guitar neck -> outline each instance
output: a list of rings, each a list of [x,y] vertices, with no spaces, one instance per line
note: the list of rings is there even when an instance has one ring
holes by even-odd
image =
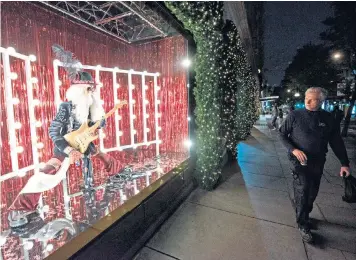
[[[106,112],[105,116],[102,118],[106,120],[108,118],[121,106],[119,105],[117,105],[113,108],[107,113]],[[101,120],[99,121],[97,121],[94,125],[90,127],[91,130],[95,130],[96,129],[100,126]]]
[[[111,116],[118,108],[118,106],[115,106],[115,107],[111,109],[108,113],[105,114],[104,118],[105,120]]]

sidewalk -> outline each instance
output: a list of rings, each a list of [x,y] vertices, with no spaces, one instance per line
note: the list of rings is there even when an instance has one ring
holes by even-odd
[[[175,259],[190,260],[273,260],[356,260],[356,205],[344,203],[340,198],[343,192],[342,179],[338,177],[339,165],[334,154],[329,152],[324,175],[315,207],[311,216],[319,220],[318,225],[318,230],[314,232],[317,241],[315,245],[304,244],[296,227],[294,212],[291,201],[293,196],[292,189],[292,180],[285,150],[276,137],[276,132],[268,129],[265,118],[256,124],[251,137],[247,141],[240,143],[238,159],[239,165],[229,165],[225,167],[223,174],[226,179],[216,190],[209,192],[197,189],[190,196],[160,229],[139,253],[134,260],[171,260]],[[349,155],[353,160],[352,165],[355,173],[356,165],[356,144],[351,142],[347,144]]]

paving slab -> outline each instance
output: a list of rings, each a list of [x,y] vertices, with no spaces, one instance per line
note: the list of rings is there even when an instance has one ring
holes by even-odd
[[[195,260],[238,259],[251,260],[277,259],[284,260],[286,259],[297,260],[307,259],[299,234],[295,228],[284,226],[234,214],[189,203],[185,203],[162,227],[151,240],[149,243],[150,247],[174,256],[180,259]]]
[[[135,260],[176,260],[179,258],[174,258],[172,257],[161,253],[146,247],[145,247],[140,250],[140,252],[132,259]]]

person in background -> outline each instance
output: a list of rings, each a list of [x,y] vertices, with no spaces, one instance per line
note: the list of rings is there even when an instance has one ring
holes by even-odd
[[[279,127],[282,125],[283,121],[283,111],[280,107],[278,114],[279,118]]]
[[[279,135],[282,142],[288,151],[288,156],[293,166],[292,173],[294,178],[293,183],[297,224],[303,241],[310,243],[314,240],[310,229],[313,228],[309,215],[313,208],[313,204],[317,196],[325,162],[329,144],[341,163],[340,175],[350,176],[349,160],[343,140],[331,114],[320,108],[326,97],[326,91],[321,88],[309,88],[305,94],[305,109],[293,111],[289,114],[279,130]]]
[[[340,126],[341,122],[344,117],[344,114],[342,110],[340,110],[338,105],[337,105],[333,108],[335,109],[331,112],[332,116],[333,117],[338,128],[340,131]]]
[[[276,123],[278,116],[278,107],[277,103],[275,103],[272,110],[272,126],[273,128],[271,129],[276,130]]]

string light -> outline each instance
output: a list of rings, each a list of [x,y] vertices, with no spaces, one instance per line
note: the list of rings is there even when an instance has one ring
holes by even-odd
[[[13,54],[17,52],[16,51],[13,47],[8,47],[7,50],[9,54]]]
[[[21,146],[17,146],[19,147],[16,147],[16,152],[18,153],[22,153],[24,150],[25,149]]]
[[[12,101],[13,104],[16,105],[20,103],[19,99],[17,98],[13,98]]]
[[[22,126],[23,125],[19,122],[15,122],[14,126],[16,130],[17,129],[20,129]]]
[[[36,84],[38,83],[38,79],[36,77],[32,77],[34,78],[31,78],[31,83]]]
[[[223,3],[215,1],[209,2],[186,2],[172,1],[165,4],[183,24],[185,28],[192,32],[197,46],[197,51],[195,59],[196,67],[196,86],[195,90],[196,108],[195,113],[197,126],[196,139],[197,167],[194,176],[200,186],[206,189],[213,189],[221,173],[221,158],[222,150],[221,129],[225,128],[235,137],[231,140],[230,145],[237,140],[235,138],[242,137],[248,134],[256,117],[256,105],[258,101],[257,86],[247,61],[246,55],[241,46],[234,49],[233,45],[225,46],[223,41],[222,26],[224,22],[223,17]],[[221,87],[222,82],[228,83],[226,92],[230,93],[226,98]],[[231,51],[230,61],[222,59],[224,51]],[[234,27],[228,37],[239,37]],[[232,74],[238,75],[238,82],[233,81]],[[224,105],[220,104],[221,97],[225,98]],[[239,38],[234,38],[236,43],[241,45]],[[228,122],[222,118],[230,119],[231,123],[223,125]],[[237,108],[231,107],[234,102]],[[229,115],[230,110],[234,113]]]
[[[31,62],[35,62],[36,60],[36,56],[34,55],[29,55],[29,59]]]
[[[35,107],[36,106],[40,105],[40,100],[36,99],[34,99],[32,103]]]
[[[35,127],[40,128],[38,127],[42,127],[42,122],[41,121],[37,121],[35,124]]]
[[[44,148],[44,144],[42,143],[37,143],[37,145],[36,145],[38,149],[43,149]]]
[[[27,172],[26,171],[22,171],[20,170],[17,175],[19,176],[17,177],[24,177],[25,176]]]
[[[16,80],[18,77],[17,73],[13,72],[11,72],[10,76],[11,80]]]

